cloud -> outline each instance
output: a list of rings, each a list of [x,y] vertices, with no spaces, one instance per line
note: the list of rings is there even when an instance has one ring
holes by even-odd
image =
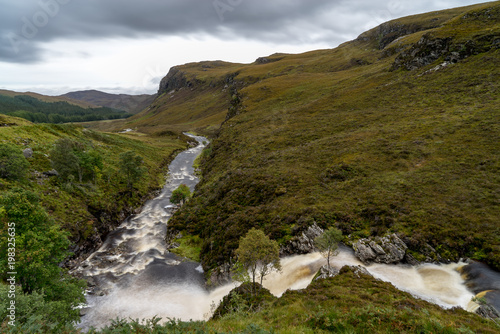
[[[43,59],[43,44],[60,39],[86,40],[119,37],[140,38],[158,35],[165,36],[184,36],[209,35],[222,39],[243,38],[257,40],[298,43],[315,39],[330,39],[324,33],[328,25],[317,20],[323,13],[331,11],[333,6],[341,1],[318,0],[314,1],[296,0],[151,0],[85,0],[26,0],[14,2],[10,0],[0,0],[1,11],[0,16],[0,61],[8,62],[29,63]],[[313,25],[317,25],[318,34],[312,39],[310,31]]]
[[[432,6],[431,1],[413,2],[402,0],[392,0],[385,2],[366,0],[170,0],[28,0],[20,1],[0,0],[1,11],[0,16],[0,62],[32,63],[43,59],[44,55],[43,45],[58,39],[87,40],[119,37],[138,38],[157,36],[185,36],[208,35],[221,39],[247,39],[281,43],[285,41],[290,44],[328,42],[332,47],[350,37],[384,21],[414,12],[423,11]],[[452,1],[441,0],[440,5],[444,6],[448,3],[456,5],[470,3],[470,0]]]

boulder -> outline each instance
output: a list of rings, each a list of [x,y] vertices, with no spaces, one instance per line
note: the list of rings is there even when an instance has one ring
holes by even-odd
[[[315,250],[314,243],[314,239],[323,233],[323,230],[314,221],[314,224],[308,227],[309,228],[300,235],[296,236],[283,247],[280,251],[280,255],[305,254],[313,252]]]
[[[326,265],[325,265],[321,267],[315,280],[328,278],[333,277],[339,274],[339,269],[333,267],[329,267]]]
[[[397,263],[401,261],[405,258],[406,251],[408,247],[396,234],[392,234],[383,237],[367,238],[363,238],[357,241],[353,246],[356,255],[362,262],[367,263],[373,262],[390,264],[391,263]]]
[[[28,158],[32,158],[33,154],[33,150],[31,148],[27,148],[23,150],[23,153],[24,157],[28,159]]]
[[[51,177],[55,177],[59,175],[59,173],[54,169],[52,169],[52,170],[44,172],[43,173],[44,176]]]

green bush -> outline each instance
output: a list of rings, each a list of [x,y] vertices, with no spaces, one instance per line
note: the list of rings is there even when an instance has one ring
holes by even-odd
[[[0,177],[11,180],[15,180],[24,179],[26,175],[29,165],[21,150],[14,145],[10,144],[0,144]]]
[[[44,300],[52,303],[50,307],[57,310],[59,322],[66,323],[79,319],[79,310],[74,308],[85,301],[84,293],[85,282],[69,276],[59,265],[68,255],[67,251],[69,244],[68,233],[62,230],[48,215],[39,203],[38,197],[32,192],[17,188],[6,193],[0,197],[0,278],[7,280],[13,276],[8,276],[7,272],[17,272],[14,276],[16,284],[20,285],[23,294],[36,294],[43,295]]]

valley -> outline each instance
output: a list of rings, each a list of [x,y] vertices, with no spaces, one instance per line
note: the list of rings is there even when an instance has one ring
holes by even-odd
[[[40,326],[40,332],[88,333],[296,333],[356,332],[377,333],[499,333],[500,245],[500,2],[493,2],[400,18],[384,23],[335,48],[296,54],[275,53],[245,64],[216,61],[202,61],[173,67],[160,82],[157,95],[111,95],[96,91],[76,92],[57,97],[21,96],[20,102],[35,98],[42,103],[73,103],[74,107],[120,109],[132,114],[128,118],[68,124],[31,123],[19,113],[0,115],[0,142],[7,156],[26,157],[27,165],[19,163],[20,175],[0,174],[0,245],[5,256],[8,223],[39,220],[57,229],[47,240],[63,234],[70,252],[48,281],[37,281],[49,293],[40,297],[24,285],[18,285],[19,309],[25,316],[21,325],[11,332],[6,322],[0,323],[0,332],[23,333]],[[236,251],[243,236],[254,227],[278,243],[285,274],[270,277],[259,296],[254,296],[244,284],[233,291]],[[342,231],[341,252],[332,260],[338,273],[333,277],[316,279],[325,261],[315,250],[313,239],[332,226]],[[194,192],[188,201],[174,209],[169,196],[183,182]],[[87,290],[86,306],[64,298],[75,292],[81,298],[84,284]],[[0,284],[0,317],[7,304],[7,284]],[[31,253],[20,256],[26,267],[41,262]],[[0,276],[5,282],[7,261],[0,257]],[[0,91],[5,101],[16,98],[16,92]],[[69,320],[59,323],[56,315],[64,308]],[[29,230],[19,238],[19,245],[34,236]],[[66,287],[65,282],[74,279],[75,287]]]

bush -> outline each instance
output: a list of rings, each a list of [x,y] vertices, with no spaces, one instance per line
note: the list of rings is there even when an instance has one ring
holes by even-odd
[[[181,184],[178,188],[173,191],[171,196],[170,199],[171,203],[176,204],[182,204],[191,196],[191,192],[188,186],[184,184]]]
[[[69,245],[68,233],[60,229],[41,206],[36,195],[31,192],[18,188],[5,193],[0,199],[0,276],[4,280],[8,278],[6,273],[16,271],[15,282],[21,287],[23,294],[34,295],[37,299],[36,294],[43,295],[44,300],[52,303],[51,306],[60,322],[68,323],[79,319],[79,310],[74,308],[85,301],[84,293],[85,282],[69,276],[59,265],[68,255],[67,249]],[[9,257],[14,259],[7,262]]]
[[[25,178],[29,165],[21,150],[14,145],[10,144],[0,144],[0,177],[11,180],[17,180]]]

